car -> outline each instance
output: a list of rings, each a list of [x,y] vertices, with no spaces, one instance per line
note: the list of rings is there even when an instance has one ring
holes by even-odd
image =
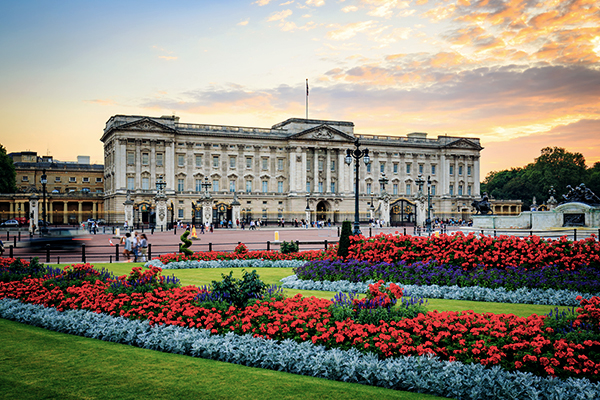
[[[2,226],[9,227],[17,227],[20,225],[18,221],[14,219],[9,219],[1,224]]]
[[[81,247],[81,245],[90,240],[90,237],[81,231],[68,228],[52,228],[47,230],[39,236],[32,239],[27,243],[32,250],[45,250],[48,244],[51,250],[60,249],[73,249]]]

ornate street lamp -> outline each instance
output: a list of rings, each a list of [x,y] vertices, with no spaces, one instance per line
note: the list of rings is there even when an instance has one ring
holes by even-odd
[[[421,197],[423,194],[422,189],[425,182],[421,174],[419,174],[417,180],[416,178],[415,182],[418,186],[419,191],[418,196],[419,197]]]
[[[41,177],[42,190],[43,194],[42,213],[42,226],[40,227],[40,231],[41,233],[45,233],[47,232],[46,223],[46,190],[47,178],[46,171],[47,170],[43,169],[43,173]]]
[[[428,176],[427,181],[427,199],[428,203],[427,214],[426,227],[428,235],[431,234],[431,213],[430,215],[431,209],[431,184],[430,176]]]
[[[353,235],[360,235],[361,233],[360,229],[359,212],[359,172],[360,160],[362,157],[366,166],[370,163],[369,150],[367,149],[361,150],[359,149],[360,145],[358,137],[354,142],[355,150],[347,149],[345,160],[347,165],[352,165],[352,159],[356,160],[355,161],[355,218],[353,230]]]
[[[162,176],[159,176],[158,181],[157,179],[156,184],[157,194],[164,194],[164,188],[165,188],[167,183],[164,181]]]
[[[385,185],[388,184],[389,180],[386,177],[384,171],[381,175],[381,177],[379,180],[381,192],[381,194],[385,194]]]
[[[205,197],[208,198],[210,197],[208,190],[211,186],[211,183],[209,183],[208,178],[209,177],[205,177],[204,181],[205,182],[201,184],[201,186],[205,191]]]

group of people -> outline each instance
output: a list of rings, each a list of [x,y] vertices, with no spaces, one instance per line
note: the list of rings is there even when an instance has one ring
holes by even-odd
[[[124,245],[123,253],[128,263],[131,261],[131,257],[133,256],[133,262],[138,262],[138,258],[140,258],[143,263],[147,261],[148,246],[148,242],[147,237],[145,233],[138,234],[138,232],[134,232],[133,235],[131,233],[127,232],[120,242]]]

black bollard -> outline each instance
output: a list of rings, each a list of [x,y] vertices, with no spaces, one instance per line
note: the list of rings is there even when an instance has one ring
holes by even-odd
[[[267,241],[267,251],[270,251],[270,241]]]
[[[85,244],[82,244],[82,262],[85,263],[86,263],[86,257],[85,248]]]
[[[209,243],[209,252],[210,252],[214,251],[212,249],[212,243]]]
[[[46,252],[46,263],[49,263],[50,261],[50,244],[46,244],[45,246]]]
[[[115,259],[117,263],[119,260],[119,244],[116,244],[115,247],[116,251],[115,249]]]
[[[149,242],[148,247],[148,253],[147,257],[148,256],[147,260],[150,261],[152,258],[152,246]]]
[[[326,240],[324,240],[324,249],[327,250],[328,246],[328,241]]]

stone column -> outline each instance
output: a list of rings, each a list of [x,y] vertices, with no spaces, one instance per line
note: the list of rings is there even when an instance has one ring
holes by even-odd
[[[83,222],[82,217],[83,209],[83,205],[82,201],[78,201],[78,224],[81,224]]]
[[[308,148],[302,148],[302,153],[301,158],[302,156],[301,173],[300,192],[306,192],[307,172],[307,158]]]
[[[34,193],[34,194],[30,196],[29,200],[30,214],[28,215],[29,219],[29,231],[31,235],[33,232],[33,225],[35,224],[36,225],[36,229],[40,229],[37,225],[37,224],[39,220],[39,200],[38,196]]]
[[[231,201],[232,211],[232,225],[233,223],[237,229],[239,227],[238,226],[235,221],[239,221],[241,219],[241,215],[240,211],[241,205],[237,198],[237,193],[234,193],[234,198],[232,202]]]
[[[125,221],[130,229],[132,228],[134,223],[133,210],[133,206],[134,202],[131,200],[129,192],[128,191],[126,201],[123,203],[124,207],[124,211]]]
[[[205,225],[206,226],[210,225],[212,222],[212,199],[209,197],[205,197],[202,201],[202,221]]]
[[[156,210],[156,229],[161,230],[166,230],[167,226],[167,198],[163,193],[159,193],[155,196]]]
[[[319,161],[319,151],[315,146],[313,154],[313,183],[311,184],[311,188],[313,193],[317,193],[318,191],[319,177],[319,171],[318,167]]]
[[[325,164],[326,180],[325,185],[326,187],[324,191],[326,193],[331,193],[331,154],[332,150],[330,149],[326,149],[326,160]]]
[[[297,190],[297,186],[296,181],[297,181],[296,174],[296,148],[292,151],[290,148],[289,159],[289,180],[288,184],[289,184],[288,192],[291,193],[296,193],[298,189]]]

